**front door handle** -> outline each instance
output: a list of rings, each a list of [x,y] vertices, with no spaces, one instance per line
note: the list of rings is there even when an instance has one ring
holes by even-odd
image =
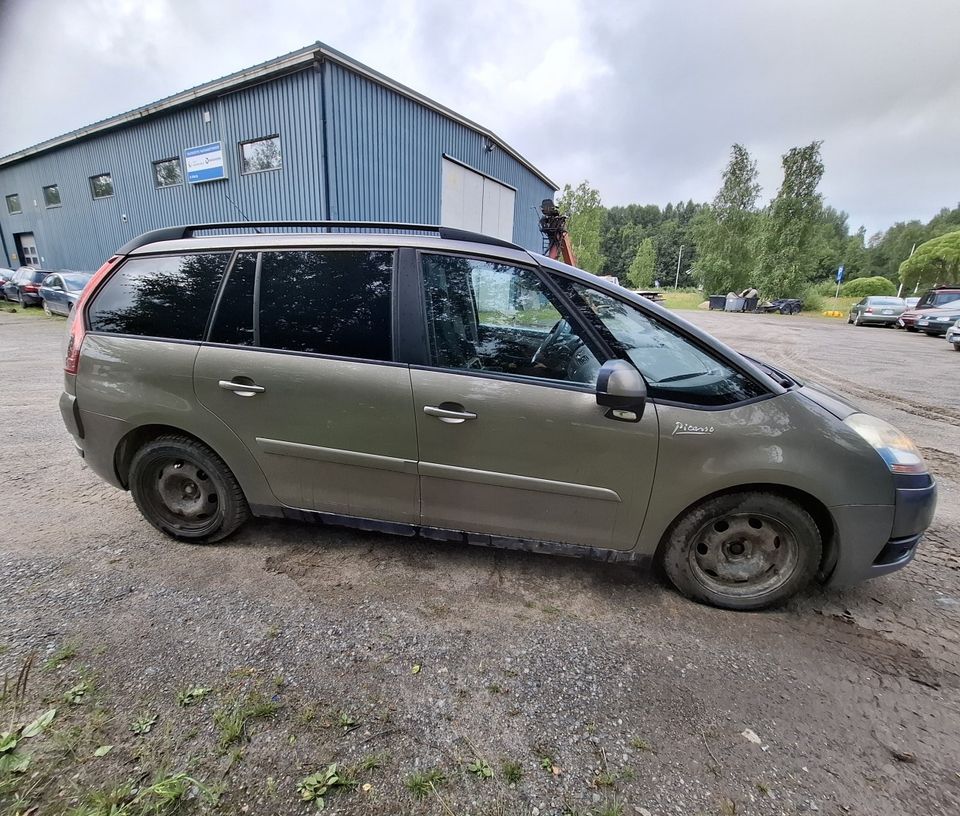
[[[238,396],[245,397],[251,397],[264,392],[266,388],[251,383],[224,380],[220,380],[218,384],[220,388],[232,392]]]
[[[437,406],[424,406],[423,410],[425,414],[439,419],[440,421],[451,424],[459,424],[468,420],[475,420],[478,414],[464,410],[462,405],[444,402]]]

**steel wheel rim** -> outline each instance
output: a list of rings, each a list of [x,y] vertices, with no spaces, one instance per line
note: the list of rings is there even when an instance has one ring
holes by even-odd
[[[43,309],[46,315],[48,316],[52,316],[52,312],[47,302],[43,300]]]
[[[689,557],[692,573],[702,586],[716,594],[745,599],[766,595],[780,589],[795,573],[800,563],[800,549],[796,534],[783,521],[761,513],[744,512],[727,514],[714,518],[703,525],[693,537]]]
[[[205,534],[219,525],[222,512],[222,489],[212,476],[197,463],[185,457],[166,457],[148,465],[143,475],[144,497],[151,510],[167,527],[184,534],[197,536]]]

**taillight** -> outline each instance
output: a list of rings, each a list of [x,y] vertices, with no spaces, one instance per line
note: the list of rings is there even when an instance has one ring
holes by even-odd
[[[873,311],[872,307],[869,307],[865,309],[865,314],[871,314],[874,312]]]
[[[34,293],[38,291],[37,285],[33,284],[26,284],[22,287],[24,291]]]
[[[77,302],[71,311],[69,321],[64,370],[69,374],[76,374],[78,370],[81,348],[86,332],[86,306],[89,299],[121,259],[121,256],[113,256],[99,268],[82,292]]]

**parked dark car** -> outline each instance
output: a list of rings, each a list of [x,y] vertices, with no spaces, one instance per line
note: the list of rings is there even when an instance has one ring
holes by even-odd
[[[898,325],[911,332],[918,331],[916,323],[925,310],[941,307],[955,300],[960,299],[960,286],[937,286],[924,293],[914,307],[908,309],[903,313],[898,321]]]
[[[954,325],[956,321],[960,319],[960,298],[939,308],[926,310],[921,315],[916,323],[916,329],[932,336],[944,336],[948,329]]]
[[[68,315],[80,296],[84,288],[92,278],[93,273],[64,270],[47,275],[43,280],[39,290],[44,310],[47,315],[56,314]]]
[[[50,271],[37,269],[30,267],[20,267],[14,274],[10,281],[3,285],[3,294],[6,299],[18,302],[21,307],[40,304],[41,300],[39,293],[40,284]]]
[[[0,268],[0,294],[2,294],[2,287],[6,285],[10,281],[14,274],[14,270],[7,268]]]
[[[847,321],[857,326],[866,325],[874,325],[893,326],[897,325],[899,317],[907,308],[902,298],[891,296],[867,296],[852,306]]]

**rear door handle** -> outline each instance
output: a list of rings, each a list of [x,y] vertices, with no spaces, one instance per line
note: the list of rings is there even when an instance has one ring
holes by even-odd
[[[238,396],[245,397],[251,397],[257,394],[265,392],[266,388],[251,383],[247,383],[224,380],[220,380],[218,384],[220,388],[234,393]]]
[[[477,418],[477,414],[472,412],[466,411],[460,405],[449,403],[441,403],[441,406],[424,406],[423,410],[426,415],[437,418],[441,421],[451,424],[458,424],[468,420],[473,420]]]

